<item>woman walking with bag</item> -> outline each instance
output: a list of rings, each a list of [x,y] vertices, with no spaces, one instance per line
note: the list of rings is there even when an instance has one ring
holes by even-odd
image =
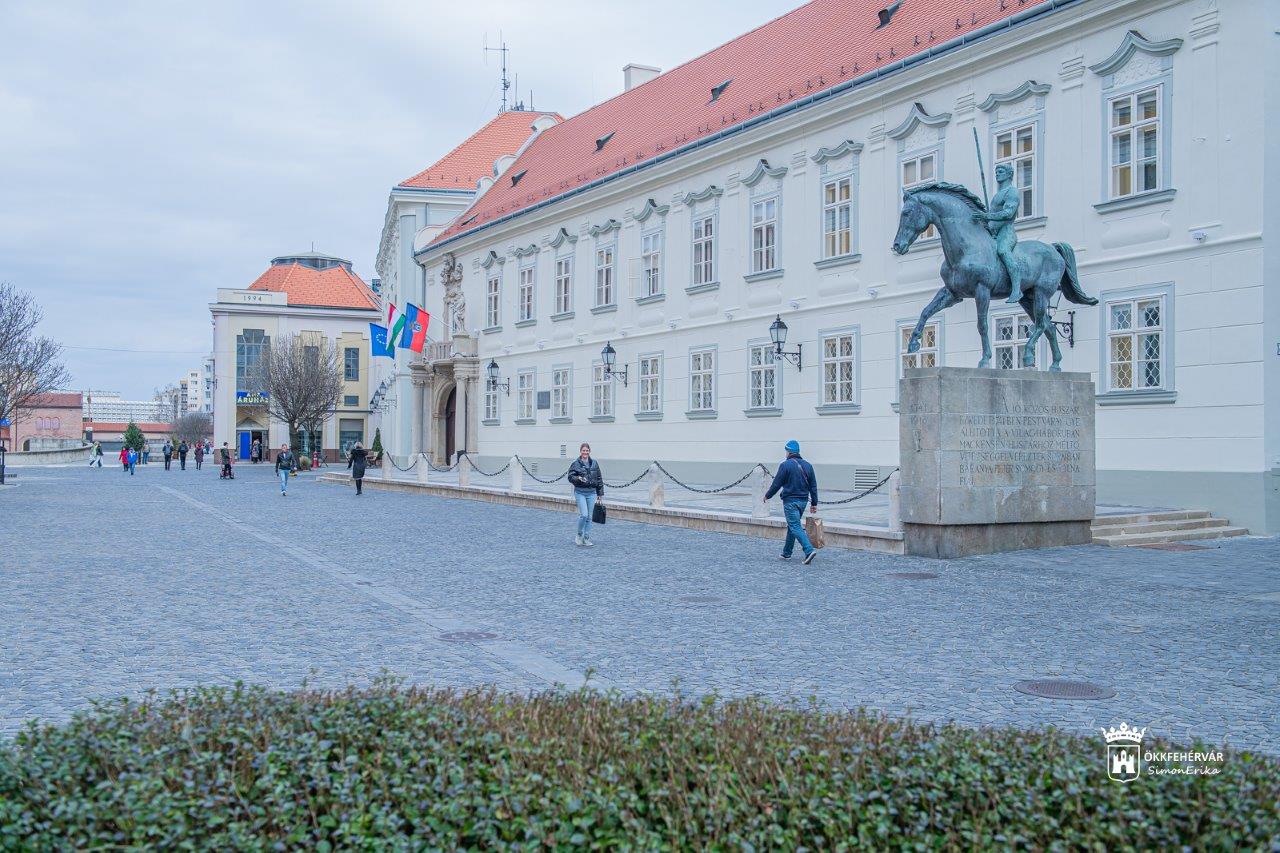
[[[368,452],[358,440],[353,445],[349,453],[348,468],[352,470],[352,477],[355,483],[357,496],[362,494],[362,481],[365,476]]]
[[[568,479],[573,488],[579,515],[575,540],[575,545],[590,547],[594,545],[590,538],[590,526],[596,511],[597,501],[603,494],[604,485],[600,467],[590,454],[590,444],[583,442],[580,447],[580,456],[571,464],[568,474]]]

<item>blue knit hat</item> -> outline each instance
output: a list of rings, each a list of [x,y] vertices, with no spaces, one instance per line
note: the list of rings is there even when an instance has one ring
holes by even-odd
[[[800,446],[798,442],[794,440],[791,440],[786,443],[785,448],[787,452],[799,454],[800,450]]]

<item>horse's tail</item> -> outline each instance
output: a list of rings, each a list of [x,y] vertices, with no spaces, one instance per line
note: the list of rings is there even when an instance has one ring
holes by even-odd
[[[1068,301],[1076,304],[1087,305],[1096,305],[1098,300],[1085,294],[1080,284],[1074,249],[1069,244],[1062,242],[1056,242],[1052,244],[1056,251],[1063,257],[1066,267],[1060,283],[1059,288]]]

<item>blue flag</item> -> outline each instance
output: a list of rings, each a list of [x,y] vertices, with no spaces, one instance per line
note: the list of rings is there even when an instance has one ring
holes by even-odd
[[[420,327],[418,317],[424,313],[411,303],[406,303],[404,314],[406,321],[398,345],[402,348],[413,348],[414,339],[425,336],[425,330]],[[421,351],[421,346],[416,351]]]
[[[384,356],[394,358],[394,350],[389,342],[387,327],[370,322],[371,357],[375,357]]]

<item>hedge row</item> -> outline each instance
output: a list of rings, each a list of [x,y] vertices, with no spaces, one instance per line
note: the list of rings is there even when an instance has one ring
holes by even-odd
[[[367,689],[282,693],[253,688],[205,688],[101,705],[61,726],[30,726],[0,749],[0,850],[74,848],[360,849],[593,847],[782,849],[839,847],[977,849],[994,847],[1274,849],[1280,842],[1280,762],[1253,754],[1230,751],[1220,776],[1146,777],[1124,785],[1106,779],[1101,738],[1082,738],[1055,731],[984,730],[918,724],[865,712],[839,713],[753,700],[692,702],[678,698],[625,698],[588,691],[521,696],[496,692],[406,688],[385,681]]]

